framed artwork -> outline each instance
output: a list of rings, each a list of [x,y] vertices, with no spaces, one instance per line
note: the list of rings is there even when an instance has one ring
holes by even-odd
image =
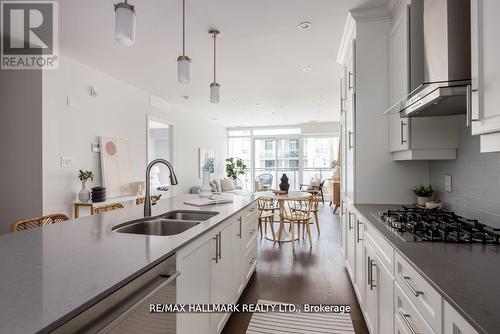
[[[132,170],[132,154],[131,145],[128,140],[106,137],[99,137],[99,139],[101,150],[101,167],[103,186],[107,187],[106,188],[108,198],[123,196],[126,196],[134,194],[134,190],[132,186],[134,181]]]
[[[215,173],[215,150],[213,149],[201,148],[199,150],[199,177],[202,178],[203,170],[207,170],[211,173]]]

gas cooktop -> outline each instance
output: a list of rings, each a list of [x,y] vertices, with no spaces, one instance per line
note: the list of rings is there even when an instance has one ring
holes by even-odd
[[[489,226],[478,222],[477,220],[465,218],[452,212],[443,211],[436,209],[424,209],[413,206],[402,206],[402,208],[379,213],[379,219],[405,241],[425,241],[432,242],[490,244],[500,245],[500,229]]]

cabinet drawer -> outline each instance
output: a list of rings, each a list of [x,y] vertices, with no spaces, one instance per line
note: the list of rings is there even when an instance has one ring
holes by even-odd
[[[441,334],[441,329],[442,314],[441,307],[442,299],[440,294],[405,260],[397,252],[395,256],[396,260],[395,273],[396,280],[399,284],[401,288],[436,333]]]
[[[256,238],[258,226],[257,211],[255,211],[252,216],[248,217],[247,220],[243,220],[242,223],[242,237],[243,241],[247,248],[253,239]]]
[[[394,266],[394,249],[371,224],[366,223],[366,220],[363,220],[364,232],[364,236],[372,242],[374,249],[383,265],[388,269],[391,274],[394,274],[393,270]]]
[[[247,282],[253,273],[256,267],[257,263],[257,238],[254,238],[245,256],[244,262],[245,274],[244,280]]]
[[[398,283],[396,281],[394,290],[395,292],[394,298],[395,312],[396,333],[421,333],[432,334],[436,333],[415,307],[412,302],[402,290]]]
[[[248,220],[254,216],[257,212],[257,203],[254,203],[245,209],[241,212],[241,216],[244,222]]]

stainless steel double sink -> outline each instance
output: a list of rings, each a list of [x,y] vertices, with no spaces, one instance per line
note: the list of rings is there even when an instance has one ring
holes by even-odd
[[[138,234],[145,235],[166,236],[177,235],[219,214],[218,212],[208,211],[175,210],[153,217],[147,217],[120,224],[112,228],[112,231],[120,233]]]

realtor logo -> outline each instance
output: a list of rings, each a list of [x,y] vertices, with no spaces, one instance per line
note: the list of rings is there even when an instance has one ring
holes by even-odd
[[[1,38],[0,69],[58,69],[58,5],[57,1],[24,1],[2,0],[1,5],[0,20]]]

